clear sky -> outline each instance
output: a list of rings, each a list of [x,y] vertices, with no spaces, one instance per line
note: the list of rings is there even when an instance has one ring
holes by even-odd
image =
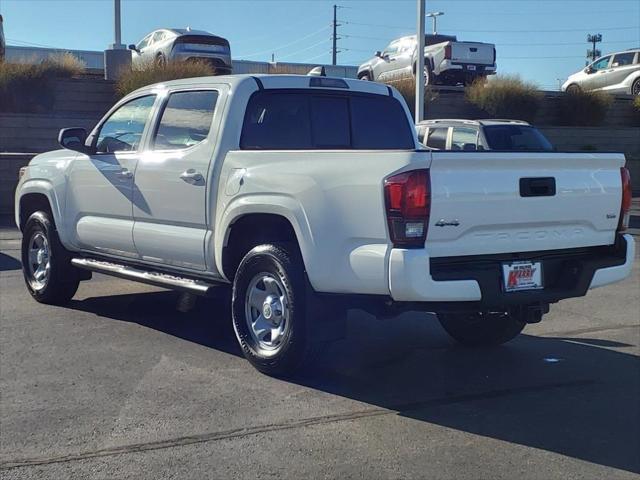
[[[123,43],[135,43],[151,30],[162,27],[189,27],[211,31],[229,39],[235,59],[270,60],[273,52],[277,61],[330,62],[332,5],[338,3],[339,63],[357,65],[385,46],[390,39],[415,32],[416,0],[307,0],[272,1],[265,0],[122,0]],[[446,14],[438,19],[438,32],[455,34],[462,40],[491,42],[497,45],[499,73],[517,74],[547,89],[557,88],[559,80],[584,66],[588,33],[602,33],[603,41],[599,46],[603,53],[640,46],[640,0],[427,0],[427,11],[442,11]],[[8,45],[46,46],[71,49],[102,50],[113,41],[113,0],[0,0],[0,12],[4,17],[4,29]],[[427,18],[427,31],[432,27]]]

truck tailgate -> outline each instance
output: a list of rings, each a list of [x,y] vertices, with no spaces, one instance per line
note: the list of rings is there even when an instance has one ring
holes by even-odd
[[[451,58],[452,62],[457,62],[484,65],[493,65],[495,60],[494,55],[494,45],[492,44],[469,42],[451,42],[452,50]]]
[[[459,256],[561,249],[613,244],[618,223],[622,196],[620,169],[625,163],[624,154],[555,153],[460,152],[432,152],[431,177],[432,199],[430,220],[426,243],[432,257]]]

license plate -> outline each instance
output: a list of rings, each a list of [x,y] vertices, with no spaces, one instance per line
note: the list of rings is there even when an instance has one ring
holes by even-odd
[[[504,287],[505,292],[539,289],[543,288],[542,277],[542,262],[520,261],[522,262],[506,263],[502,264]]]
[[[474,65],[469,65],[468,64],[467,69],[471,71],[475,71],[476,70],[476,66]]]

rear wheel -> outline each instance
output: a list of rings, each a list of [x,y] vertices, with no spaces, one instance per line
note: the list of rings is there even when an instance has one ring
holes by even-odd
[[[468,312],[466,313],[441,313],[437,315],[442,326],[449,335],[462,345],[474,347],[499,345],[507,342],[518,336],[527,324],[517,316],[502,312]]]
[[[40,303],[61,305],[69,301],[77,290],[79,283],[78,271],[71,264],[71,255],[61,244],[49,212],[40,211],[32,214],[26,222],[23,232],[22,245],[22,266],[26,285],[33,298]]]
[[[637,78],[632,85],[631,92],[632,95],[636,96],[640,96],[640,78]]]
[[[424,86],[426,87],[432,84],[433,84],[434,79],[433,78],[433,74],[430,67],[428,62],[426,62],[423,71],[423,78]]]
[[[166,66],[167,62],[166,58],[163,53],[159,53],[156,57],[156,64],[161,67],[162,67]]]
[[[254,248],[245,255],[238,268],[233,283],[232,308],[233,324],[236,336],[246,358],[257,370],[270,375],[281,376],[290,375],[311,363],[322,344],[312,336],[307,296],[307,284],[300,254],[295,244],[264,244]]]

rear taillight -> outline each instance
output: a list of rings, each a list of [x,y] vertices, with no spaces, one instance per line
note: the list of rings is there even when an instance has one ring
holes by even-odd
[[[622,194],[621,206],[619,218],[618,231],[621,232],[626,230],[629,225],[630,211],[632,202],[632,198],[631,177],[628,169],[622,166],[620,170],[621,174]]]
[[[450,44],[448,45],[446,45],[444,51],[444,58],[450,60],[452,57],[452,48]]]
[[[391,240],[394,246],[419,248],[424,246],[426,238],[429,221],[431,198],[430,176],[428,169],[409,171],[386,178],[384,185],[386,212]]]

